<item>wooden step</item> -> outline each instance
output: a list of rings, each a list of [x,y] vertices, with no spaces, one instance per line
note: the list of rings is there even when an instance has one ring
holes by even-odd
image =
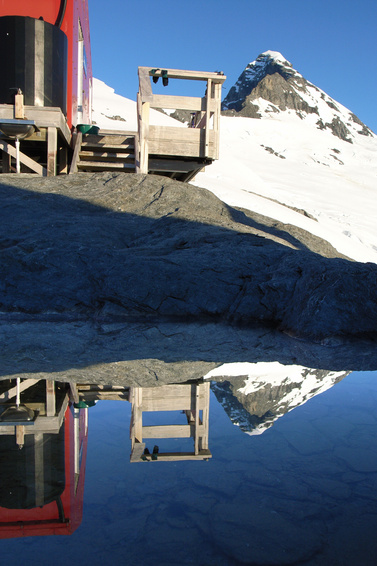
[[[78,170],[85,171],[115,171],[113,170],[120,171],[125,171],[130,172],[135,170],[135,163],[127,163],[123,161],[119,162],[90,161],[78,161],[77,166]]]
[[[130,144],[134,144],[135,136],[115,135],[87,135],[82,136],[82,145],[88,144],[93,145],[105,145],[112,146],[116,145],[118,146]]]
[[[89,134],[83,134],[79,140],[79,144],[75,150],[74,157],[72,161],[72,171],[114,171],[135,172],[136,168],[135,163],[135,133],[125,131],[118,133],[103,132],[97,135]]]
[[[84,150],[86,151],[81,151],[79,155],[80,161],[85,160],[85,161],[89,160],[98,161],[123,161],[132,160],[134,163],[135,157],[134,153],[118,153],[106,151],[99,150],[93,151],[88,151]]]
[[[85,143],[81,143],[81,149],[85,151],[95,151],[102,152],[111,151],[121,153],[126,153],[134,151],[135,147],[134,143],[120,144],[103,144]]]

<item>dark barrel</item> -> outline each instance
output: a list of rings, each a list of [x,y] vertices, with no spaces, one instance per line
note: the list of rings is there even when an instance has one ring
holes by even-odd
[[[56,26],[42,20],[20,16],[2,16],[0,20],[0,50],[2,63],[0,73],[0,104],[14,104],[14,95],[19,88],[23,92],[25,105],[44,107],[60,107],[65,115],[67,111],[67,63],[68,41],[65,33]]]

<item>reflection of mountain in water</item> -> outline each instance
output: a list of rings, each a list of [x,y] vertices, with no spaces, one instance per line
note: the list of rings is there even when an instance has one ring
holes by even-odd
[[[270,363],[246,364],[226,364],[209,373],[206,378],[222,380],[213,382],[211,386],[217,398],[233,423],[249,434],[261,434],[279,418],[288,412],[304,403],[311,398],[325,391],[343,379],[350,372],[331,372],[324,370],[312,369],[297,365],[285,366],[277,362]]]

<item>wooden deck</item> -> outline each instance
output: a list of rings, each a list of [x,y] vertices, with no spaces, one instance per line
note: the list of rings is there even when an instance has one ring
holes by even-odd
[[[219,157],[219,139],[221,103],[221,91],[222,85],[226,78],[222,73],[212,73],[171,69],[157,69],[149,67],[139,67],[139,91],[137,97],[138,129],[137,172],[165,174],[183,181],[188,181],[193,177],[204,167]],[[154,95],[152,91],[151,76],[156,80],[165,78],[165,80],[174,79],[204,81],[206,85],[204,97],[191,97],[164,95]],[[187,128],[150,125],[150,109],[181,110],[188,111],[191,116],[190,123]]]
[[[20,142],[20,163],[26,170],[42,176],[51,176],[68,172],[68,164],[71,141],[71,133],[68,127],[65,117],[60,108],[55,108],[24,106],[25,118],[34,121],[37,129],[31,136]],[[8,173],[13,172],[12,162],[16,157],[16,148],[13,140],[7,140],[4,136],[0,136],[0,150],[2,150],[2,173]],[[0,104],[0,121],[14,119],[17,111],[13,105]]]
[[[15,172],[15,159],[21,162],[21,171],[32,172],[45,176],[83,171],[117,171],[164,175],[183,181],[188,181],[207,165],[219,157],[219,135],[221,96],[221,87],[226,78],[221,72],[211,73],[172,69],[159,69],[148,67],[139,67],[139,91],[137,95],[137,132],[108,130],[100,130],[99,135],[84,135],[79,132],[72,136],[64,116],[59,108],[22,106],[22,116],[35,122],[36,132],[20,142],[20,152],[15,142],[0,134],[0,150],[2,154],[1,170],[5,173]],[[157,80],[177,79],[203,81],[204,97],[192,97],[152,94],[152,79]],[[190,119],[187,127],[159,126],[150,124],[150,109],[185,111]],[[0,109],[0,121],[18,118],[19,109],[14,105],[1,104]]]

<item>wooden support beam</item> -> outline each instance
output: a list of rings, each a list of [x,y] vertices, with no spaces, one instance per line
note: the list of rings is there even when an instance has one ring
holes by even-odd
[[[19,447],[23,447],[24,445],[25,426],[21,425],[17,425],[15,428],[16,434],[16,442]]]
[[[204,397],[203,406],[203,416],[202,420],[204,432],[201,436],[201,444],[200,449],[203,450],[203,449],[208,450],[209,434],[209,413],[210,391],[210,381],[201,384],[201,393]]]
[[[82,132],[79,131],[76,135],[75,143],[74,148],[74,152],[70,168],[69,174],[76,173],[77,171],[77,166],[79,159],[79,154],[81,150],[82,138]]]
[[[207,83],[206,102],[207,102],[206,107],[206,112],[205,133],[205,157],[209,157],[209,140],[210,118],[210,101],[212,93],[212,80],[208,79]]]
[[[142,174],[148,174],[149,141],[149,125],[150,103],[142,101],[142,97],[138,94],[137,100],[138,122],[139,144],[140,148],[139,161],[139,172]]]
[[[207,460],[213,457],[209,450],[202,450],[197,454],[190,452],[182,452],[178,453],[174,452],[168,453],[158,453],[156,458],[153,458],[151,454],[147,455],[144,455],[143,452],[145,445],[144,443],[142,444],[135,444],[135,447],[131,454],[130,463],[141,462],[157,462],[180,461],[184,461]]]
[[[56,412],[56,403],[55,386],[55,382],[53,381],[46,380],[46,413],[47,417],[51,417],[55,416]]]
[[[221,103],[221,84],[216,83],[214,86],[214,106],[215,108],[213,120],[213,129],[215,136],[214,148],[215,147],[214,159],[219,159],[219,139],[220,125]]]
[[[150,79],[149,69],[144,67],[138,67],[139,83],[139,92],[142,102],[152,102],[153,96]]]
[[[226,76],[221,72],[210,72],[196,71],[176,69],[167,69],[163,67],[157,69],[152,67],[139,67],[139,78],[140,76],[140,72],[148,74],[150,76],[162,76],[162,71],[167,71],[168,75],[168,78],[180,79],[189,80],[195,80],[206,81],[210,79],[214,82],[218,82],[222,84],[226,79]]]
[[[13,398],[16,397],[17,393],[17,387],[15,386],[10,389],[6,391],[0,395],[0,401],[8,401]],[[21,380],[19,389],[20,393],[24,391],[35,384],[39,381],[41,380],[37,379],[27,379],[25,380]]]
[[[42,166],[36,162],[20,151],[19,154],[20,162],[36,173],[42,176],[47,176],[47,170]],[[12,157],[16,158],[16,148],[9,143],[3,140],[0,140],[0,149],[7,153]]]
[[[24,95],[22,94],[18,94],[18,92],[15,96],[14,114],[14,118],[17,119],[23,119],[25,118],[24,109]]]
[[[58,162],[59,160],[58,174],[67,174],[68,172],[68,150],[67,146],[64,146],[59,148],[58,152],[59,158]]]
[[[11,171],[11,158],[10,154],[9,154],[4,151],[2,151],[2,172],[5,173],[10,173]]]
[[[47,132],[47,176],[56,176],[57,160],[57,139],[58,133],[56,127],[48,127]]]
[[[70,387],[71,396],[75,404],[79,403],[79,395],[77,385],[76,383],[71,382],[69,383]]]
[[[34,468],[35,480],[34,484],[35,486],[35,506],[40,507],[44,505],[44,463],[44,444],[43,440],[44,436],[40,431],[34,435]]]
[[[34,120],[37,127],[42,130],[44,128],[53,127],[57,128],[60,134],[69,146],[71,142],[71,132],[69,128],[65,117],[60,108],[50,107],[41,107],[25,105],[25,114],[29,120]],[[14,105],[0,104],[0,119],[14,119]]]

